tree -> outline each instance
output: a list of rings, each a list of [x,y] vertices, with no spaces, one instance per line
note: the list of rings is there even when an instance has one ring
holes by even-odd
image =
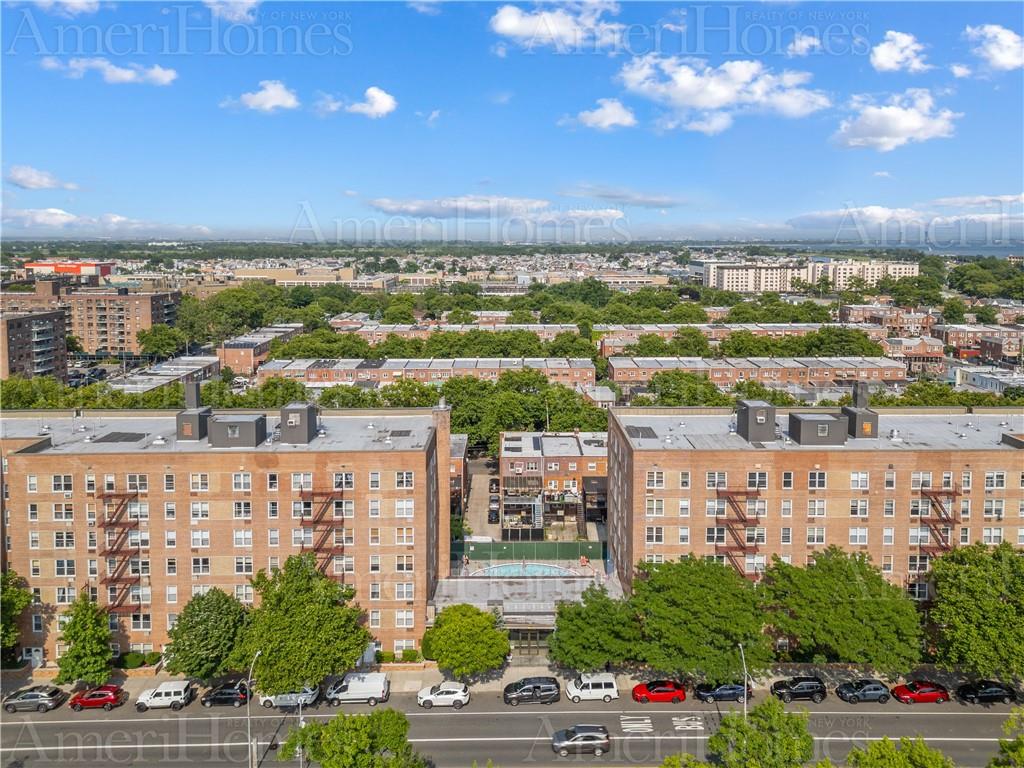
[[[994,305],[982,305],[973,308],[973,312],[977,323],[986,324],[996,324],[998,321],[998,311]]]
[[[476,322],[476,316],[469,310],[459,308],[450,311],[446,318],[446,322],[450,324],[472,324]]]
[[[0,651],[5,652],[17,646],[19,639],[18,621],[21,615],[32,603],[32,593],[28,587],[26,581],[13,570],[0,572]]]
[[[326,768],[427,768],[430,763],[414,751],[408,740],[408,721],[404,713],[389,708],[375,711],[368,715],[355,714],[351,715],[340,714],[328,722],[312,721],[299,728],[293,728],[280,749],[280,760],[293,760],[300,748],[306,758]]]
[[[997,756],[993,758],[989,764],[989,768],[1024,768],[1024,707],[1016,707],[1011,711],[1009,719],[1004,723],[1003,729],[1006,739],[1000,740],[999,752]]]
[[[728,768],[800,768],[813,757],[813,739],[807,728],[808,713],[786,712],[783,704],[776,698],[770,697],[750,711],[749,717],[745,720],[742,714],[732,711],[724,715],[717,731],[708,741],[708,752],[717,759],[718,764]]]
[[[932,576],[935,592],[935,599],[930,618],[938,630],[936,640],[936,662],[948,668],[960,668],[982,677],[1020,677],[1024,672],[1024,560],[1008,541],[992,549],[981,542],[955,549],[939,558],[933,565]]]
[[[940,751],[929,747],[920,737],[913,739],[902,737],[897,743],[885,737],[881,740],[870,743],[865,750],[854,746],[847,756],[847,765],[851,768],[955,768],[955,763]]]
[[[743,643],[748,669],[752,672],[765,668],[771,659],[768,637],[763,633],[763,618],[754,587],[730,566],[712,561],[694,558],[684,558],[678,561],[659,564],[639,563],[630,605],[640,619],[642,636],[638,646],[638,657],[659,672],[683,676],[690,675],[721,682],[742,678],[742,667],[738,644]]]
[[[187,335],[180,330],[164,324],[157,324],[147,329],[142,329],[137,332],[137,339],[144,354],[160,357],[170,357],[184,349],[188,341]]]
[[[62,641],[67,648],[57,661],[59,672],[55,679],[56,684],[74,683],[79,681],[93,685],[104,684],[109,677],[113,653],[110,647],[110,635],[107,612],[90,599],[87,589],[83,589],[64,614],[68,619],[62,633]]]
[[[649,388],[651,393],[655,396],[657,405],[672,406],[732,406],[732,399],[721,391],[705,376],[680,370],[670,370],[657,373],[651,377]]]
[[[943,321],[947,324],[958,324],[965,323],[966,305],[960,298],[952,297],[945,301],[942,307],[942,313]]]
[[[549,657],[560,664],[580,672],[602,670],[607,663],[618,664],[636,659],[640,634],[640,624],[628,601],[611,598],[603,587],[591,585],[584,592],[580,602],[563,602],[558,605],[555,631],[549,636]]]
[[[245,622],[245,609],[240,602],[215,586],[207,592],[194,595],[178,617],[176,624],[168,633],[171,642],[167,652],[167,668],[170,673],[180,674],[206,681],[230,670],[228,662]]]
[[[467,604],[459,604],[446,607],[435,618],[434,626],[426,631],[423,640],[424,655],[436,660],[440,668],[447,670],[457,678],[471,677],[502,667],[509,652],[508,632],[498,627],[498,619],[494,614]]]
[[[845,553],[836,546],[815,554],[814,562],[804,567],[793,566],[776,558],[765,573],[763,592],[768,622],[777,633],[792,639],[797,659],[807,662],[821,655],[829,662],[841,662],[869,665],[895,675],[910,669],[919,662],[921,633],[919,616],[914,604],[900,587],[889,583],[866,555]]]
[[[259,607],[253,610],[228,663],[234,669],[246,669],[258,651],[263,651],[256,663],[254,675],[261,693],[272,695],[294,691],[309,683],[317,683],[330,675],[340,673],[352,667],[364,653],[371,638],[364,626],[360,609],[350,603],[355,591],[325,576],[318,570],[315,555],[311,554],[289,556],[282,568],[269,575],[262,569],[251,581],[260,599]]]

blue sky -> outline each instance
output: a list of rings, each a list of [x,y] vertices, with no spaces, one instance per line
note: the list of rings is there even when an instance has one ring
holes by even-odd
[[[532,232],[558,231],[579,237],[817,237],[848,230],[921,225],[1020,236],[1024,164],[1024,51],[1020,3],[779,3],[722,5],[661,3],[511,4],[459,3],[183,3],[44,0],[3,4],[3,125],[4,223],[7,236],[222,237],[326,236],[385,227],[390,236],[528,238]]]

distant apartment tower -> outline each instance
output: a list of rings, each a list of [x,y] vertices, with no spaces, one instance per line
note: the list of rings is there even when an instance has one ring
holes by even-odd
[[[67,381],[67,359],[65,313],[61,310],[35,312],[0,313],[0,380],[16,375],[28,378],[38,376],[51,376],[61,381]]]
[[[827,279],[832,289],[838,291],[847,289],[855,277],[862,280],[871,287],[884,278],[897,279],[919,275],[919,266],[912,262],[897,262],[852,260],[848,261],[770,262],[741,262],[705,261],[703,268],[703,283],[708,286],[740,293],[787,292],[797,290],[801,284],[816,284],[823,278]]]

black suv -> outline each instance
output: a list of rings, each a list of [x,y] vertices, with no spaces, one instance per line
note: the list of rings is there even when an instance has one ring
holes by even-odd
[[[1017,693],[1007,685],[998,682],[987,680],[982,680],[958,686],[956,694],[960,700],[970,703],[991,703],[1000,702],[1006,704],[1013,704],[1017,699]]]
[[[558,681],[551,677],[528,677],[506,685],[503,691],[503,699],[506,704],[517,707],[520,703],[536,703],[551,704],[560,701],[560,687]]]
[[[231,706],[237,708],[246,704],[249,697],[248,687],[244,681],[239,680],[214,687],[201,697],[200,701],[202,706],[206,707],[219,706]]]
[[[797,699],[808,699],[816,703],[823,701],[827,695],[827,690],[822,680],[816,677],[795,677],[787,680],[778,681],[772,684],[771,693],[787,703]]]

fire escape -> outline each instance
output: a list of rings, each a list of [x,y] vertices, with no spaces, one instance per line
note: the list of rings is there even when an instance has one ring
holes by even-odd
[[[725,523],[727,539],[724,543],[715,543],[715,553],[725,555],[734,568],[745,578],[756,580],[760,574],[747,572],[746,563],[746,555],[759,553],[759,548],[756,541],[752,542],[747,540],[747,528],[750,521],[746,508],[746,500],[760,497],[759,489],[730,489],[719,487],[716,491],[718,499],[724,499],[727,503],[725,519],[717,519]]]
[[[959,516],[953,508],[955,501],[961,494],[960,488],[954,485],[952,487],[936,489],[932,488],[920,488],[921,495],[929,501],[929,514],[922,514],[920,519],[930,530],[929,543],[920,545],[921,553],[933,557],[951,551],[955,545],[954,536],[955,528],[960,522]]]
[[[301,548],[301,552],[313,552],[316,558],[318,567],[321,573],[328,574],[335,557],[340,556],[345,552],[344,544],[335,541],[336,519],[334,513],[335,502],[344,501],[344,489],[332,489],[330,490],[303,490],[300,495],[302,502],[311,502],[312,512],[310,517],[302,516],[301,521],[302,527],[312,529],[312,543],[308,545],[304,543]],[[345,575],[339,574],[343,579]]]
[[[103,539],[99,554],[108,564],[111,559],[115,561],[114,568],[109,568],[100,582],[108,587],[108,594],[111,586],[116,589],[116,597],[108,600],[108,611],[114,614],[128,614],[134,612],[135,606],[129,599],[132,586],[138,586],[141,582],[140,573],[132,573],[131,560],[138,552],[139,546],[131,544],[132,531],[138,531],[140,520],[129,515],[129,505],[138,498],[138,491],[126,491],[122,492],[106,491],[98,495],[104,506],[104,513],[98,522],[103,535]]]

